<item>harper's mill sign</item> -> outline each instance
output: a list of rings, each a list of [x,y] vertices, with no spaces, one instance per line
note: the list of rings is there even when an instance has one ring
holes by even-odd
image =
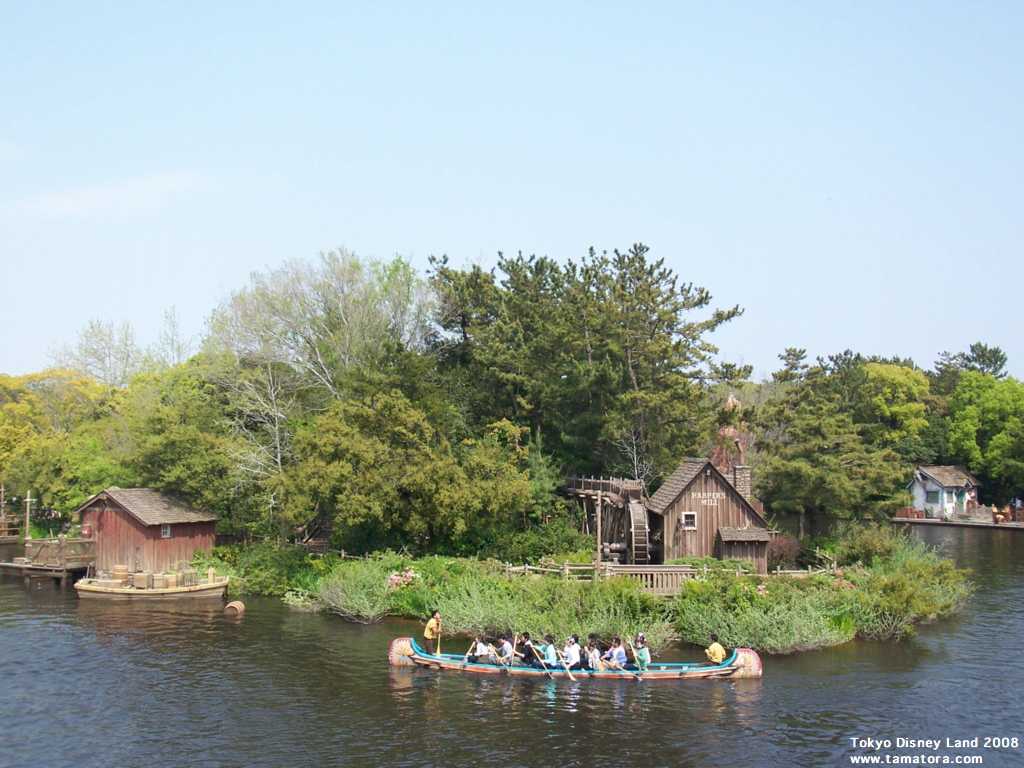
[[[691,494],[691,498],[696,502],[703,506],[717,506],[719,502],[726,498],[726,493],[721,491],[696,491]]]

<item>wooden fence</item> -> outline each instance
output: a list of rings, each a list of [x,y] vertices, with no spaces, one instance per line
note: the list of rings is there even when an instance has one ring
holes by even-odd
[[[603,562],[598,569],[592,564],[542,563],[538,565],[506,566],[506,576],[534,574],[538,575],[559,576],[565,579],[580,580],[591,580],[595,578],[625,577],[637,581],[644,592],[658,596],[669,597],[678,594],[687,580],[696,579],[706,579],[710,573],[717,572],[705,566],[699,568],[683,565],[622,565]],[[835,565],[799,570],[785,570],[777,568],[769,572],[768,576],[806,577],[822,573],[831,573],[835,571]],[[736,571],[736,575],[755,575],[742,571]]]
[[[93,563],[95,559],[95,541],[91,539],[67,539],[62,536],[54,539],[30,539],[25,541],[25,557],[30,565],[41,567],[69,569],[84,568]]]

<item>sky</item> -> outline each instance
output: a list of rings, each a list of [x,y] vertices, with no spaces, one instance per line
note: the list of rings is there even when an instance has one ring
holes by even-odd
[[[200,338],[211,311],[256,272],[342,246],[371,259],[402,255],[424,269],[430,255],[447,254],[455,264],[493,265],[497,251],[544,254],[562,260],[643,241],[684,279],[709,288],[717,306],[741,305],[746,313],[714,335],[723,357],[768,375],[785,346],[805,347],[811,357],[850,348],[868,354],[909,356],[927,368],[942,350],[962,350],[978,339],[1004,348],[1014,375],[1024,377],[1021,307],[1024,162],[1024,3],[913,3],[519,3],[501,12],[484,3],[0,3],[0,373],[37,371],[91,319],[132,322],[141,343],[155,341],[165,310],[173,306],[186,333]]]

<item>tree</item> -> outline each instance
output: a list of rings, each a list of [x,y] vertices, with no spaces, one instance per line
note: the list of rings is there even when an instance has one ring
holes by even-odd
[[[956,388],[961,372],[972,371],[986,374],[998,379],[1006,378],[1005,368],[1008,358],[1004,351],[997,346],[989,346],[979,341],[970,345],[968,352],[952,353],[948,351],[941,352],[935,364],[934,370],[930,375],[934,390],[944,395],[949,395]]]
[[[964,371],[950,399],[949,408],[949,446],[953,457],[981,476],[983,495],[994,502],[1001,504],[1024,492],[1024,444],[1020,427],[1024,422],[1024,383],[1012,378],[998,379],[991,375],[976,371]]]
[[[892,448],[909,460],[913,460],[921,456],[922,448],[920,437],[929,426],[926,401],[929,394],[929,380],[922,372],[906,366],[871,362],[864,365],[863,403],[858,421],[865,426],[865,437],[875,445]]]
[[[717,350],[708,340],[709,333],[740,314],[739,307],[710,311],[711,296],[706,289],[684,282],[659,259],[650,259],[648,247],[638,243],[628,250],[599,253],[592,249],[582,261],[561,265],[546,257],[500,255],[496,273],[452,270],[445,260],[435,260],[432,278],[442,311],[440,322],[452,353],[445,358],[446,368],[463,387],[468,377],[478,396],[471,400],[470,424],[483,425],[505,416],[543,438],[560,462],[582,471],[609,471],[634,475],[651,466],[656,475],[674,466],[680,454],[694,449],[707,435],[712,422],[701,403]],[[740,376],[742,369],[727,369],[728,376]]]
[[[406,348],[424,350],[430,342],[433,299],[428,286],[403,259],[397,258],[389,262],[365,262],[345,250],[323,254],[316,266],[296,261],[267,274],[253,273],[249,287],[236,293],[214,313],[208,347],[217,352],[229,351],[238,359],[291,367],[308,387],[320,390],[325,400],[345,396],[346,375],[359,367],[372,365],[383,344],[394,341]]]
[[[892,450],[872,446],[865,440],[850,413],[842,408],[824,370],[818,365],[803,371],[794,363],[800,356],[784,355],[786,365],[780,378],[789,384],[779,398],[763,407],[758,418],[760,461],[757,478],[758,494],[773,512],[799,514],[801,537],[805,532],[807,517],[861,518],[878,516],[899,506],[904,500],[903,485],[909,472]]]
[[[111,321],[106,322],[93,318],[83,329],[74,345],[65,347],[54,355],[56,364],[92,377],[111,387],[125,387],[133,375],[139,371],[143,364],[143,354],[136,343],[133,327],[126,321],[117,326]]]
[[[351,548],[408,547],[417,551],[471,551],[483,545],[498,530],[524,515],[531,496],[529,477],[520,463],[526,459],[516,440],[508,441],[520,431],[507,422],[496,425],[483,439],[466,442],[457,451],[433,429],[426,419],[400,392],[381,392],[365,400],[337,402],[297,432],[295,441],[296,463],[288,472],[288,513],[293,524],[303,524],[323,515],[333,519],[336,536]]]

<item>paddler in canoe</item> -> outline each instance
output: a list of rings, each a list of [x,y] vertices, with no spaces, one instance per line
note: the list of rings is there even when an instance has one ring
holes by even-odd
[[[440,639],[442,628],[441,614],[439,610],[434,610],[430,618],[427,622],[423,633],[425,650],[432,655],[440,655]]]

